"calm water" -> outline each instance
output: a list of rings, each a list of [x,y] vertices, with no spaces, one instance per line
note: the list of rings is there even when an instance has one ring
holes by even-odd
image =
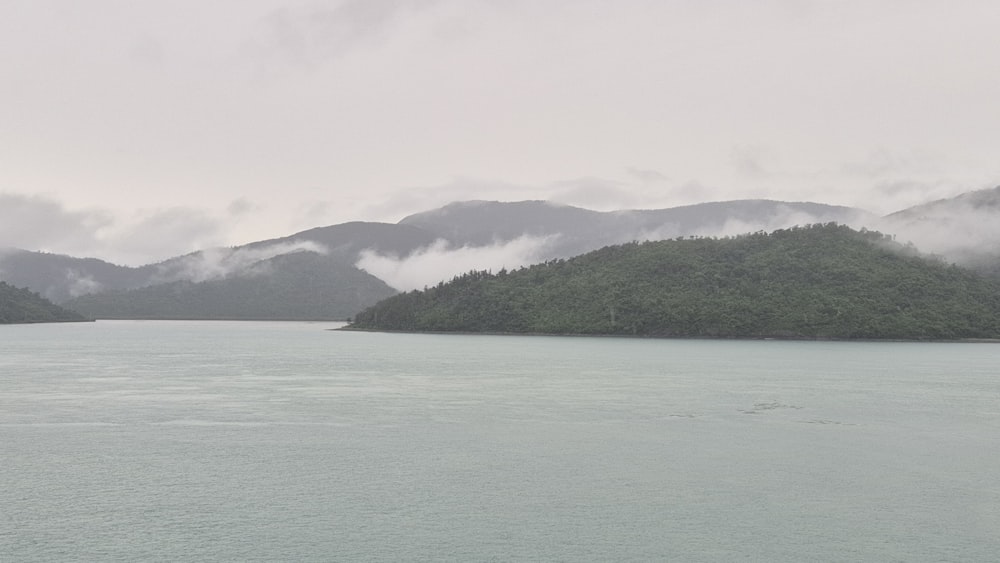
[[[0,561],[149,561],[194,560],[304,561],[429,560],[482,561],[997,561],[1000,553],[1000,344],[740,342],[527,337],[402,335],[330,332],[326,323],[101,322],[83,325],[0,326]]]

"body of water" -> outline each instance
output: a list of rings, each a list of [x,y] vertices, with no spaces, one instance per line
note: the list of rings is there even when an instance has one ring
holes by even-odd
[[[333,332],[324,323],[118,322],[0,327],[0,561],[996,561],[1000,547],[1000,344],[727,341],[396,334]]]

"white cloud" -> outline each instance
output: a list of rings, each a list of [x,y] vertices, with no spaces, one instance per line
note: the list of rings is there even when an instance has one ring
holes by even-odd
[[[585,207],[665,207],[702,201],[766,197],[859,206],[881,212],[1000,183],[1000,72],[999,3],[993,0],[892,2],[762,0],[758,2],[398,0],[220,0],[190,3],[45,1],[0,2],[0,64],[8,87],[0,90],[0,188],[61,202],[65,225],[83,225],[72,242],[54,222],[50,233],[20,230],[21,246],[90,252],[122,262],[150,261],[200,245],[264,240],[296,229],[355,220],[390,220],[458,200],[552,199]],[[173,222],[177,241],[129,241],[131,228],[146,220]],[[154,214],[177,208],[191,210],[188,220],[147,217]],[[116,239],[128,244],[127,252],[101,250]]]
[[[200,282],[228,277],[236,275],[243,276],[259,275],[269,271],[265,261],[283,255],[298,252],[311,252],[326,255],[328,251],[327,247],[312,241],[298,241],[246,247],[236,249],[222,248],[208,249],[173,260],[161,265],[157,277],[158,282],[182,280]]]
[[[952,261],[963,262],[971,255],[982,254],[997,256],[1000,252],[1000,209],[994,206],[978,206],[963,200],[955,200],[944,205],[930,206],[917,215],[910,214],[890,216],[881,221],[878,228],[884,232],[894,234],[899,242],[911,242],[922,252],[940,255]]]
[[[813,215],[784,206],[780,206],[777,212],[773,215],[752,220],[729,219],[721,227],[706,229],[693,234],[701,236],[720,237],[733,236],[760,231],[769,232],[779,229],[785,229],[796,226],[803,226],[825,221]],[[855,217],[836,221],[857,228],[872,226],[865,224],[865,220],[871,217],[859,215]]]
[[[73,269],[66,270],[66,278],[68,282],[68,292],[70,297],[77,297],[83,295],[95,293],[99,291],[103,288],[102,284],[93,279],[91,276],[85,275]]]
[[[220,245],[229,239],[231,230],[252,211],[250,205],[237,199],[227,213],[214,213],[206,209],[182,207],[140,210],[128,214],[104,208],[73,209],[50,197],[3,193],[0,197],[0,247],[9,247],[83,257],[94,257],[125,265],[141,265],[206,248]]]
[[[59,252],[88,252],[99,246],[99,232],[114,223],[110,212],[96,209],[84,210],[70,210],[58,201],[46,197],[9,193],[0,193],[0,247],[11,247],[32,250]]]
[[[223,241],[223,221],[204,210],[182,207],[144,211],[132,220],[118,224],[107,236],[105,243],[113,249],[115,256],[129,263],[150,262],[218,245]]]
[[[545,245],[553,241],[553,237],[537,237],[523,236],[509,242],[477,247],[468,246],[450,249],[445,241],[439,240],[429,247],[419,250],[404,258],[384,255],[368,250],[362,252],[356,266],[381,279],[396,290],[405,291],[426,287],[473,270],[488,270],[497,271],[503,268],[511,269],[537,262]]]

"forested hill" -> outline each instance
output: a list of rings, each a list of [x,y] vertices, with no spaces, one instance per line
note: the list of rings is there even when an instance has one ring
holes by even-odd
[[[85,321],[84,317],[74,312],[62,308],[26,289],[17,288],[4,282],[0,282],[0,324],[54,322]]]
[[[327,320],[347,318],[363,307],[394,294],[394,290],[378,279],[354,267],[351,262],[311,252],[293,252],[272,258],[258,265],[260,271],[197,282],[182,280],[135,289],[113,291],[81,296],[69,301],[65,305],[87,316],[106,319],[218,319],[241,320]]]
[[[610,246],[572,259],[555,261],[510,272],[468,274],[426,290],[393,296],[357,314],[350,328],[379,330],[632,335],[688,337],[763,337],[869,339],[947,339],[1000,337],[1000,283],[963,269],[918,256],[914,249],[897,244],[889,236],[830,223],[721,239],[693,238]]]

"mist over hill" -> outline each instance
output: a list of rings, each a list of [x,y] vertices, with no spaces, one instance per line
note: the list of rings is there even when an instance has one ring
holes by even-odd
[[[986,274],[1000,275],[1000,187],[910,208],[882,218],[863,209],[806,202],[786,202],[767,200],[744,200],[704,203],[665,209],[599,212],[540,201],[512,202],[459,202],[404,218],[400,223],[418,226],[441,237],[435,246],[419,250],[404,259],[365,252],[358,264],[399,290],[418,289],[472,269],[514,268],[557,258],[566,258],[606,246],[633,241],[660,240],[683,236],[719,237],[760,231],[765,232],[801,225],[834,222],[858,228],[868,228],[896,236],[900,242],[912,242],[920,250]]]
[[[900,242],[912,241],[920,250],[939,254],[947,260],[1000,276],[1000,194],[1000,188],[925,204],[880,218],[860,209],[807,202],[748,200],[705,203],[665,209],[601,212],[542,201],[500,202],[476,201],[458,202],[403,218],[398,224],[357,222],[314,228],[289,235],[229,248],[211,248],[140,267],[123,267],[93,258],[80,258],[14,249],[0,250],[0,278],[96,317],[137,318],[344,318],[396,292],[425,287],[470,270],[509,269],[579,255],[608,245],[689,236],[718,237],[829,222],[873,228],[895,235]]]
[[[382,281],[353,267],[350,263],[304,251],[284,254],[253,264],[251,269],[226,276],[199,281],[179,280],[128,290],[117,290],[76,297],[64,305],[90,317],[112,319],[216,319],[239,320],[341,320],[351,317],[360,307],[377,302],[397,293]]]
[[[886,216],[879,224],[881,229],[896,234],[898,238],[910,241],[923,251],[940,255],[950,261],[992,275],[1000,275],[1000,187],[969,192],[953,198],[943,199],[915,206]]]
[[[29,323],[58,322],[78,322],[88,320],[78,313],[58,306],[27,289],[15,287],[4,282],[0,282],[0,324]]]
[[[545,258],[568,257],[606,245],[639,240],[658,240],[688,235],[720,236],[758,230],[772,230],[800,224],[834,222],[850,224],[867,222],[875,217],[861,209],[804,202],[784,202],[768,200],[739,200],[722,202],[713,202],[663,209],[600,212],[542,201],[502,202],[473,201],[453,203],[441,208],[405,217],[399,224],[417,226],[459,246],[475,245],[479,246],[514,240],[526,236],[542,238],[554,237],[547,249]]]
[[[917,255],[917,251],[875,231],[857,231],[833,223],[724,238],[691,238],[610,246],[567,260],[557,260],[513,271],[472,272],[428,289],[396,295],[356,315],[351,328],[373,330],[628,335],[686,337],[914,339],[1000,338],[1000,280],[979,276],[970,271]]]
[[[454,268],[443,272],[451,275],[474,269],[512,268],[557,258],[567,258],[609,245],[633,241],[659,240],[681,236],[721,236],[758,231],[765,231],[805,224],[835,222],[860,226],[877,220],[875,216],[861,209],[805,202],[784,202],[768,200],[740,200],[697,204],[665,209],[600,212],[542,201],[504,202],[471,201],[459,202],[404,218],[399,224],[416,226],[433,233],[441,239],[437,245],[402,259],[367,252],[358,264],[400,290],[416,289],[448,278],[440,273],[450,263]]]
[[[384,282],[354,266],[361,248],[387,253],[406,252],[432,242],[434,237],[410,228],[387,224],[358,222],[313,229],[282,238],[256,242],[238,247],[213,249],[189,254],[146,267],[147,276],[139,286],[78,296],[65,302],[66,306],[92,317],[107,318],[333,320],[348,318],[356,311],[396,292]]]
[[[148,266],[137,268],[120,266],[94,258],[83,258],[17,249],[2,249],[0,253],[0,279],[18,287],[26,287],[59,304],[77,296],[112,289],[121,289],[140,286],[152,276],[155,270]]]

